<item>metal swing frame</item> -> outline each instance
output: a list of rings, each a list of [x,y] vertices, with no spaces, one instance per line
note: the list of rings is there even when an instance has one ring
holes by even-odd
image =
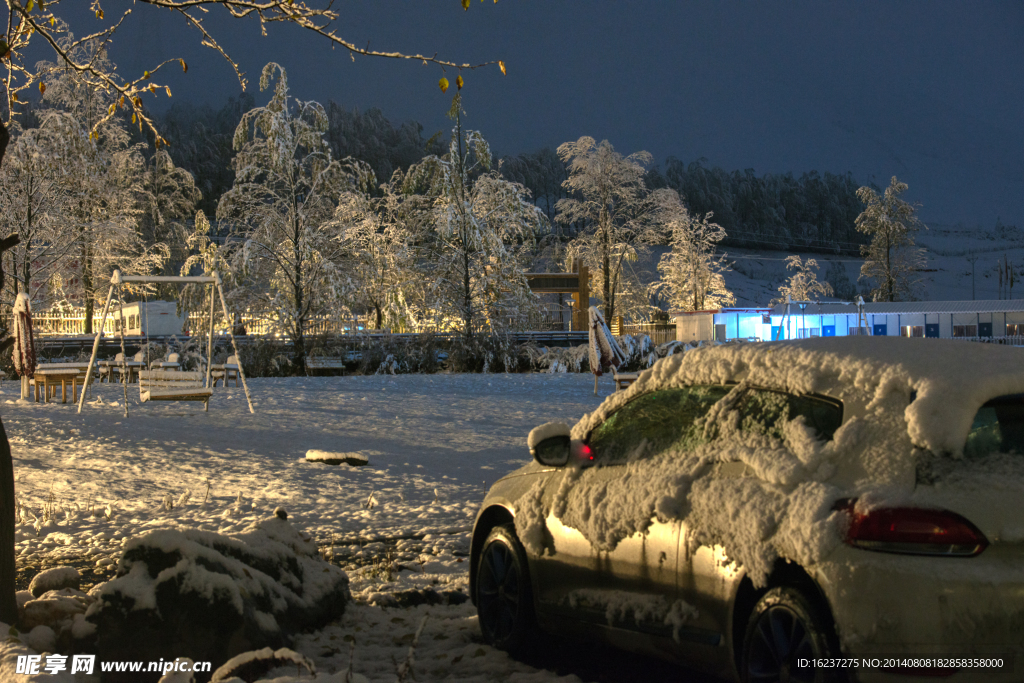
[[[220,297],[221,307],[225,320],[230,321],[222,288],[221,280],[218,274],[199,276],[142,276],[122,275],[119,270],[114,270],[110,283],[110,287],[94,342],[89,364],[86,373],[86,384],[80,396],[77,412],[81,413],[85,401],[86,389],[92,378],[92,371],[96,364],[96,357],[113,296],[115,287],[120,288],[125,283],[175,283],[184,284],[191,283],[211,285],[210,308],[210,318],[208,340],[208,351],[205,387],[210,389],[211,383],[214,327],[215,290]],[[242,365],[239,361],[238,371],[247,401],[250,413],[255,413]],[[228,331],[235,357],[239,357],[238,346],[229,324]],[[124,323],[122,311],[120,331],[123,347]],[[122,377],[127,381],[126,365],[122,365]],[[127,416],[127,396],[124,408]],[[122,347],[122,364],[125,361]],[[123,301],[121,307],[123,312]]]

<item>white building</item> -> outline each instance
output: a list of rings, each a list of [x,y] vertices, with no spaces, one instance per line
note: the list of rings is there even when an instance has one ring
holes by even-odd
[[[154,336],[182,335],[185,322],[185,318],[178,315],[176,302],[160,301],[124,303],[123,312],[126,328],[125,335]],[[117,320],[121,314],[118,306],[114,304],[108,316]]]
[[[695,312],[673,312],[676,321],[677,339],[681,341],[746,339],[763,341],[821,336],[844,336],[857,333],[879,336],[912,336],[942,338],[995,338],[1024,336],[1024,299],[961,301],[881,302],[858,304],[841,302],[833,303],[794,302],[769,308],[732,308]]]

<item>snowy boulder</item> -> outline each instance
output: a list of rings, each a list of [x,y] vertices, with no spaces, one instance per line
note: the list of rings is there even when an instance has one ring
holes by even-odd
[[[57,631],[70,627],[75,615],[84,613],[87,609],[92,600],[88,595],[73,588],[65,588],[60,590],[49,591],[32,600],[27,601],[22,608],[20,616],[20,625],[23,629],[31,630],[40,625],[48,626]]]
[[[38,597],[49,591],[58,590],[67,588],[80,589],[81,577],[77,569],[70,567],[57,567],[37,573],[30,583],[29,590],[33,596]]]
[[[54,652],[56,648],[56,634],[54,630],[48,626],[42,625],[38,625],[33,628],[27,633],[21,635],[21,639],[24,643],[37,652]]]
[[[368,456],[358,452],[332,452],[312,449],[307,451],[306,456],[307,461],[324,463],[330,465],[338,465],[345,464],[353,466],[364,466],[368,464]]]
[[[232,680],[256,681],[275,668],[285,667],[293,670],[304,668],[309,675],[316,675],[316,669],[313,663],[303,655],[287,648],[282,648],[275,651],[268,647],[259,650],[242,653],[230,659],[213,673],[210,683],[220,683]]]
[[[75,677],[67,670],[52,674],[45,671],[45,658],[40,661],[39,673],[26,675],[17,670],[18,657],[35,656],[40,656],[41,653],[32,649],[18,638],[6,637],[11,627],[7,624],[0,622],[0,633],[5,634],[0,643],[0,681],[8,681],[18,683],[76,683]]]
[[[130,541],[118,565],[118,576],[98,590],[98,600],[88,611],[85,618],[97,627],[94,650],[102,660],[171,660],[182,655],[197,661],[211,661],[217,667],[236,654],[268,647],[278,649],[288,644],[291,635],[323,625],[341,616],[350,597],[347,575],[339,568],[320,560],[316,544],[281,517],[271,517],[232,537],[198,530],[159,530]],[[209,674],[196,676],[198,681],[208,680]]]

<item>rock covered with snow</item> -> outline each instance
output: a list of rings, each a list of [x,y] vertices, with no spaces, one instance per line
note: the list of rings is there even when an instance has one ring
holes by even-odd
[[[368,456],[359,452],[333,452],[314,449],[307,450],[305,457],[307,461],[315,462],[319,462],[330,465],[338,465],[345,464],[353,466],[364,466],[368,464]]]
[[[30,583],[29,590],[34,597],[38,597],[49,591],[67,588],[80,589],[81,577],[77,569],[70,567],[56,567],[37,573]]]
[[[4,636],[0,641],[0,681],[22,683],[76,683],[75,678],[66,670],[53,673],[46,672],[42,665],[38,674],[27,675],[17,671],[18,656],[37,656],[41,653],[34,649],[21,638],[8,636],[11,631],[11,626],[0,621],[0,633]],[[44,631],[40,631],[36,634],[45,639]],[[45,658],[41,663],[45,666]]]
[[[45,625],[57,628],[65,625],[69,627],[75,615],[84,613],[93,600],[85,593],[73,588],[65,588],[60,590],[49,591],[36,598],[25,603],[20,612],[20,627],[30,630],[39,625]]]
[[[350,598],[346,573],[320,559],[315,544],[286,520],[275,516],[260,522],[234,537],[198,530],[160,530],[129,541],[118,566],[118,576],[98,590],[98,601],[90,608],[85,618],[97,627],[95,650],[101,659],[169,659],[184,655],[196,661],[213,661],[215,666],[236,654],[265,647],[279,648],[289,643],[291,636],[340,617]]]
[[[234,679],[248,680],[253,681],[275,668],[286,667],[297,669],[301,667],[310,675],[316,675],[316,668],[311,660],[303,655],[288,648],[281,648],[276,651],[269,647],[258,650],[245,652],[233,657],[213,672],[211,683],[220,683]]]

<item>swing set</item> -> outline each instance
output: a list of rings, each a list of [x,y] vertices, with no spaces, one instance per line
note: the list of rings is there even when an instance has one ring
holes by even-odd
[[[121,348],[120,367],[124,393],[124,414],[128,416],[127,384],[128,368],[125,359],[124,332],[125,326],[123,297],[122,297],[124,283],[150,284],[155,283],[201,284],[210,285],[209,331],[205,381],[201,373],[160,370],[141,370],[140,375],[140,401],[144,403],[151,400],[202,400],[208,410],[208,401],[212,391],[211,379],[213,348],[214,322],[216,294],[219,294],[222,312],[225,320],[230,320],[218,274],[199,276],[140,276],[122,275],[119,270],[115,270],[110,281],[110,287],[86,372],[86,384],[80,396],[77,412],[81,413],[85,400],[86,389],[95,366],[99,346],[115,289],[118,295],[120,323],[119,328]],[[243,387],[250,413],[255,413],[241,362],[237,371]],[[238,346],[229,324],[228,331],[235,357],[239,357]],[[148,324],[146,332],[148,339]]]

